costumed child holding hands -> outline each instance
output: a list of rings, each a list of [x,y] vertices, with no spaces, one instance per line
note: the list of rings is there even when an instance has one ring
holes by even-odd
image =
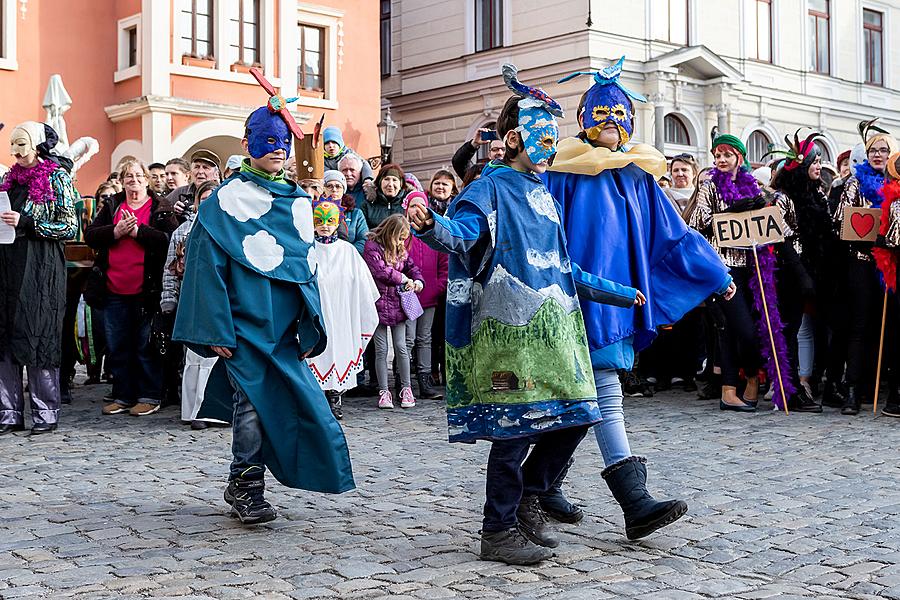
[[[401,297],[402,292],[420,292],[425,288],[420,270],[408,255],[406,245],[409,235],[409,223],[403,215],[396,214],[389,217],[369,233],[363,255],[375,281],[380,297],[376,303],[379,319],[379,324],[374,334],[375,356],[375,367],[379,389],[378,407],[384,409],[394,408],[392,392],[388,389],[388,331],[392,339],[400,381],[400,404],[402,408],[412,408],[417,404],[411,388],[410,364],[407,342],[407,329],[409,318],[404,309]]]
[[[340,493],[354,488],[349,452],[340,426],[330,411],[323,393],[303,359],[323,353],[327,343],[317,281],[312,210],[309,196],[284,176],[284,163],[290,154],[292,137],[302,135],[287,111],[279,111],[285,99],[275,95],[247,119],[242,147],[251,157],[201,205],[187,245],[185,270],[173,336],[202,357],[221,357],[212,372],[198,416],[231,421],[233,430],[232,460],[225,500],[244,525],[274,520],[276,513],[264,496],[266,468],[285,486],[327,493]]]
[[[478,180],[469,185],[442,216],[412,201],[407,212],[419,239],[435,249],[450,254],[447,306],[447,405],[450,442],[490,441],[480,558],[514,564],[533,564],[550,557],[559,540],[548,527],[538,498],[556,481],[590,427],[601,420],[591,373],[591,362],[579,298],[626,307],[645,303],[639,290],[606,281],[582,271],[569,257],[559,207],[536,174],[543,173],[555,151],[559,130],[555,116],[562,116],[561,106],[543,91],[518,82],[514,65],[503,65],[504,80],[515,95],[507,100],[497,121],[497,131],[505,146],[504,159],[487,164]]]
[[[328,336],[328,344],[320,356],[306,360],[320,386],[324,390],[333,414],[338,420],[343,418],[342,399],[345,392],[357,385],[356,375],[362,368],[362,357],[380,321],[375,305],[380,293],[365,262],[352,244],[338,237],[340,228],[347,229],[339,199],[323,198],[313,203],[313,217],[316,257],[319,266],[318,277],[322,311]]]

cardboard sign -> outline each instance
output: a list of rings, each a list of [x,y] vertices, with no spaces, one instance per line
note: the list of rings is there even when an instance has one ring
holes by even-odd
[[[843,217],[843,223],[841,231],[841,240],[853,242],[874,242],[877,237],[879,229],[881,214],[881,210],[879,209],[845,206],[842,211]]]
[[[714,215],[712,222],[713,231],[719,247],[726,248],[750,248],[754,246],[762,246],[780,242],[784,240],[785,225],[782,213],[778,208],[773,206],[757,210],[738,213],[722,213]]]

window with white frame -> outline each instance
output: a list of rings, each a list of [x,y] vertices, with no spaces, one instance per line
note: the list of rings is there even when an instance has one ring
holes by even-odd
[[[325,52],[326,32],[325,28],[307,24],[299,23],[299,38],[298,89],[314,92],[324,92],[326,88],[325,83]]]
[[[830,0],[808,0],[809,70],[817,73],[830,74],[830,34],[829,30],[830,12]]]
[[[140,75],[141,53],[141,14],[131,16],[117,21],[117,44],[118,50],[117,69],[114,75],[114,81],[117,82]]]
[[[0,69],[4,69],[13,70],[17,68],[16,57],[16,4],[15,0],[0,0]]]
[[[669,114],[664,117],[665,143],[686,146],[691,144],[690,136],[687,128],[681,118],[673,114]]]
[[[690,0],[651,0],[652,22],[652,38],[680,45],[689,45]]]
[[[750,56],[760,61],[767,62],[772,62],[773,32],[773,0],[754,0],[754,8],[755,12],[753,16],[755,24],[755,36],[750,40],[754,45],[751,49]]]
[[[260,0],[226,0],[224,4],[228,43],[226,60],[228,64],[240,64],[246,66],[257,66],[261,64],[260,42],[261,6]]]
[[[475,0],[475,48],[476,52],[503,47],[503,0]]]
[[[863,9],[863,31],[865,66],[865,83],[879,86],[884,85],[883,62],[883,30],[884,14],[875,10]]]
[[[179,8],[180,48],[183,55],[203,59],[214,59],[214,0],[179,0]]]
[[[760,130],[756,130],[751,133],[748,139],[747,148],[747,159],[755,168],[762,165],[764,155],[769,152],[771,141],[767,134]]]

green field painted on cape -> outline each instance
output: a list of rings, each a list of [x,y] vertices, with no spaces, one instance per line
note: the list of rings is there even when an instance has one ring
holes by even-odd
[[[451,409],[480,404],[524,404],[549,400],[578,400],[596,398],[585,328],[580,310],[569,313],[555,300],[547,299],[526,326],[511,326],[490,318],[485,320],[473,334],[471,344],[462,348],[447,345],[447,407]],[[516,391],[492,391],[492,374],[505,371],[514,373],[518,377],[520,389]]]

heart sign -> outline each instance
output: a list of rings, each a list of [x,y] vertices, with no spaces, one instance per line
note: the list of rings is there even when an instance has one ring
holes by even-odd
[[[843,208],[843,225],[841,233],[841,239],[845,241],[858,242],[874,242],[878,233],[878,225],[880,218],[880,209],[853,207],[848,207]]]

